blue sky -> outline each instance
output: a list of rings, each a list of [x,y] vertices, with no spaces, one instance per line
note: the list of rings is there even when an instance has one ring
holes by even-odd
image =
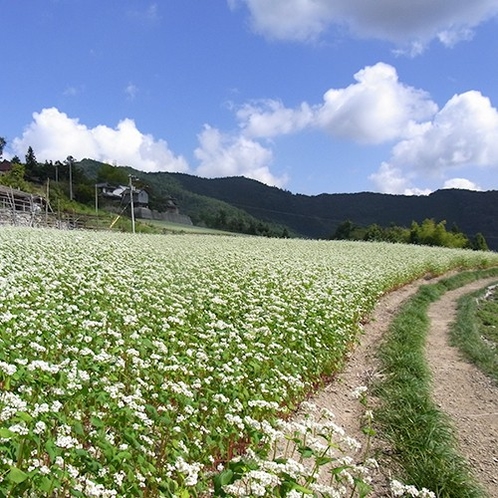
[[[39,161],[86,157],[147,171],[179,171],[206,177],[245,176],[303,194],[371,191],[402,194],[426,194],[440,188],[498,189],[498,0],[276,0],[0,0],[0,133],[7,141],[4,157],[23,156],[31,145]]]

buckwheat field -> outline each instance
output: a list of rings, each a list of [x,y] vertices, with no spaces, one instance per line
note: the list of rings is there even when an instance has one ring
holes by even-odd
[[[263,455],[271,446],[273,433],[312,389],[340,368],[345,355],[361,335],[361,325],[381,295],[423,275],[498,264],[498,254],[394,244],[270,239],[195,235],[161,236],[0,228],[0,496],[175,496],[244,495],[236,485],[243,472],[228,471],[230,461],[239,461],[243,453]],[[287,469],[286,478],[264,479],[249,493],[262,496],[300,496],[299,477]],[[333,496],[331,490],[315,490],[316,495]]]

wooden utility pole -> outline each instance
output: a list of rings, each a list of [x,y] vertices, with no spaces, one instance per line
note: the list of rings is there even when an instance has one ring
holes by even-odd
[[[129,174],[129,178],[130,198],[131,220],[132,220],[132,233],[135,233],[135,216],[134,210],[133,189],[133,185],[132,181],[133,179],[133,175]]]

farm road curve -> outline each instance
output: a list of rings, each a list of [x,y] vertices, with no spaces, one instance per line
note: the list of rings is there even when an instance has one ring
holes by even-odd
[[[444,294],[441,299],[431,305],[428,313],[431,321],[426,350],[427,360],[433,373],[434,399],[438,406],[450,416],[458,433],[461,453],[466,457],[477,479],[492,498],[498,498],[498,387],[476,368],[463,360],[457,348],[450,346],[448,339],[449,327],[456,314],[456,303],[459,297],[485,287],[495,279],[483,279]],[[361,419],[365,408],[350,393],[359,386],[368,385],[380,374],[376,352],[392,319],[401,305],[416,292],[420,285],[434,281],[413,282],[383,297],[379,302],[369,322],[365,325],[360,344],[352,353],[344,369],[333,382],[320,391],[309,401],[320,407],[327,408],[335,414],[337,423],[343,427],[347,434],[364,443],[365,439],[361,429]],[[391,476],[383,461],[380,470],[374,478],[374,497],[391,496],[388,486]],[[374,446],[385,444],[374,438]]]

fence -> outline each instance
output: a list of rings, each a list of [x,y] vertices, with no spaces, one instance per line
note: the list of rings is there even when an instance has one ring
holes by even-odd
[[[48,227],[62,229],[66,229],[81,228],[81,223],[77,218],[69,213],[54,213],[43,197],[38,196],[0,185],[0,225],[9,225],[31,227]]]

